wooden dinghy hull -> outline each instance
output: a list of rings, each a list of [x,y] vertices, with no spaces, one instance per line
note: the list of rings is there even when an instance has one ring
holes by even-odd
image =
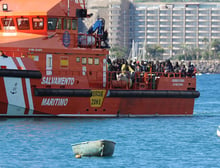
[[[97,140],[95,141],[89,141],[76,144],[72,144],[72,150],[76,157],[77,155],[84,156],[101,156],[99,157],[108,156],[112,156],[114,152],[115,145],[116,143],[112,141],[106,140]]]

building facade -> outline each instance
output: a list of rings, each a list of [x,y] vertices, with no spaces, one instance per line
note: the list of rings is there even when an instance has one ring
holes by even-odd
[[[109,34],[109,42],[110,46],[118,46],[126,48],[132,48],[132,44],[136,43],[140,51],[142,49],[147,45],[159,45],[165,49],[164,57],[172,57],[179,54],[183,54],[183,50],[184,46],[189,46],[198,49],[202,49],[207,47],[207,43],[211,43],[214,39],[220,39],[220,3],[215,1],[216,2],[178,2],[174,1],[168,3],[155,1],[151,2],[147,1],[143,2],[132,0],[111,0],[105,1],[103,0],[90,0],[92,10],[98,10],[98,14],[93,16],[94,20],[95,20],[97,16],[104,16]],[[100,3],[103,1],[106,3]]]
[[[127,0],[109,0],[109,42],[111,46],[116,46],[125,47],[125,48],[129,47],[129,28],[130,28],[129,24],[130,18],[129,20],[130,14],[130,9],[129,11],[130,2]]]
[[[216,39],[220,39],[220,3],[174,3],[170,4],[164,3],[134,3],[133,12],[131,12],[133,16],[133,22],[136,24],[133,26],[131,34],[134,34],[134,40],[139,43],[139,48],[141,48],[145,45],[159,45],[165,49],[164,57],[171,57],[177,54],[183,54],[183,48],[187,45],[194,48],[204,48],[208,45],[205,43],[211,43],[211,41]]]

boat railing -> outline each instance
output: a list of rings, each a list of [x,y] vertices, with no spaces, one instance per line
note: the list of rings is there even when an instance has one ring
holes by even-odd
[[[122,73],[118,71],[107,71],[106,74],[106,78],[105,80],[105,76],[102,71],[89,71],[83,72],[79,70],[80,71],[60,70],[56,70],[50,71],[48,75],[48,71],[43,70],[42,72],[42,76],[49,76],[53,75],[55,77],[63,77],[74,78],[74,80],[77,84],[82,84],[82,83],[87,85],[87,83],[90,88],[98,88],[119,89],[127,89],[148,90],[152,90],[157,89],[159,82],[161,78],[173,78],[177,79],[188,78],[193,78],[196,76],[192,75],[184,75],[180,73],[176,73],[170,72],[169,73],[157,72],[149,73],[151,72],[126,72]],[[83,80],[84,82],[81,81]]]
[[[161,77],[172,78],[194,78],[195,76],[195,74],[187,74],[189,73],[184,74],[180,72],[178,73],[170,72],[166,73],[162,72],[151,72],[153,73],[147,72],[124,72],[124,73],[117,71],[109,71],[107,77],[108,85],[106,85],[110,88],[119,89],[123,88],[124,89],[139,89],[143,90],[148,89],[152,90],[153,89],[157,89],[158,84]]]

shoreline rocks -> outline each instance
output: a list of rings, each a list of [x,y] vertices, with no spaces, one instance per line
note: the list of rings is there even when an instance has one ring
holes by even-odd
[[[185,64],[185,65],[188,69],[188,65],[190,61],[196,68],[197,72],[198,73],[220,73],[220,60],[185,60],[187,61],[181,60],[183,61],[176,61],[178,62],[182,64],[182,63]],[[172,62],[177,62],[173,60]]]
[[[202,60],[196,61],[198,60],[195,60],[191,61],[194,65],[196,68],[198,73],[220,73],[220,60]],[[190,61],[185,61],[186,65],[188,65],[188,62]]]

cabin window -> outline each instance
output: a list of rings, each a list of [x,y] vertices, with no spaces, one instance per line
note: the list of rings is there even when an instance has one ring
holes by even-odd
[[[69,60],[67,56],[62,56],[60,62],[60,66],[61,68],[65,68],[65,69],[69,67]]]
[[[99,58],[95,58],[94,60],[94,64],[97,65],[99,65]]]
[[[71,20],[69,18],[67,21],[67,29],[70,30],[71,30]]]
[[[72,20],[72,30],[76,30],[77,26],[77,20]]]
[[[93,58],[88,58],[88,64],[91,65],[93,64]]]
[[[84,66],[87,62],[87,60],[84,56],[82,59],[82,63]]]
[[[48,30],[56,30],[57,22],[58,19],[56,18],[48,18]]]
[[[30,29],[29,18],[26,18],[23,17],[15,19],[17,20],[17,24],[18,30],[29,30]]]
[[[66,29],[71,30],[71,26],[72,22],[71,19],[64,19],[64,25],[63,26],[64,30],[68,30]]]
[[[80,62],[80,57],[77,57],[76,60],[76,62]]]
[[[63,28],[65,31],[67,28],[67,19],[64,19]]]
[[[15,26],[13,18],[2,18],[2,24],[4,28],[4,30],[15,30]]]
[[[44,19],[39,17],[34,18],[32,19],[33,29],[36,30],[40,30],[44,29]]]
[[[57,29],[60,29],[58,30],[62,29],[62,19],[60,18],[59,17],[57,25]]]

